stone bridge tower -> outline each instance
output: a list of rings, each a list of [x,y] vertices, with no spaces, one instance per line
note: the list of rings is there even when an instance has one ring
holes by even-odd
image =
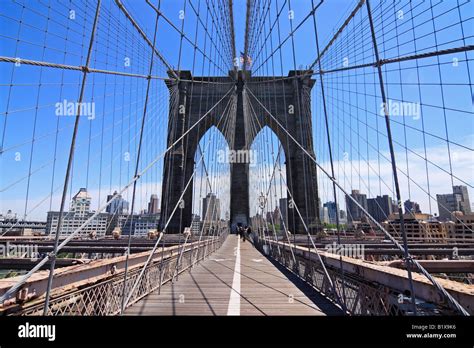
[[[285,156],[287,194],[288,230],[298,233],[306,233],[300,214],[310,231],[314,232],[319,222],[319,205],[316,167],[313,161],[304,153],[303,148],[314,157],[312,136],[311,107],[310,91],[314,83],[307,71],[290,71],[288,77],[251,77],[250,71],[231,71],[228,77],[192,77],[190,71],[175,71],[181,81],[168,80],[167,84],[170,91],[170,105],[167,142],[169,146],[186,134],[165,156],[160,228],[163,229],[178,202],[183,191],[185,192],[177,210],[165,230],[169,233],[179,233],[186,227],[191,226],[193,193],[192,181],[187,185],[193,173],[195,155],[200,139],[214,125],[226,138],[230,150],[250,149],[253,141],[245,138],[246,121],[244,104],[250,102],[258,120],[252,127],[258,126],[257,132],[267,125],[277,136],[282,145]],[[231,182],[230,195],[230,220],[232,228],[238,223],[250,224],[249,191],[249,163],[230,163]],[[220,120],[231,98],[235,100],[233,132],[224,132],[225,120]],[[210,111],[203,120],[193,127],[203,115],[207,112],[221,99],[223,100]],[[288,134],[296,140],[297,144]]]

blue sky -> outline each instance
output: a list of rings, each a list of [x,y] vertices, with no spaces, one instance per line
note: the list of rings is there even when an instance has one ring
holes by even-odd
[[[383,66],[387,97],[392,100],[421,103],[421,117],[392,116],[392,128],[398,164],[421,188],[410,182],[401,174],[402,198],[420,201],[424,210],[437,213],[437,206],[424,191],[429,189],[431,194],[451,192],[451,183],[461,184],[453,175],[473,186],[474,181],[472,81],[474,75],[473,52],[417,60],[391,64]],[[1,212],[11,209],[23,216],[28,193],[27,213],[31,218],[44,219],[46,210],[57,210],[74,118],[55,115],[55,104],[64,100],[77,102],[82,75],[79,71],[0,63],[0,130],[6,129],[1,158]],[[93,197],[95,210],[106,195],[127,183],[133,174],[146,86],[146,79],[93,73],[88,75],[84,101],[95,103],[94,119],[81,118],[72,179],[69,194],[73,194],[81,187],[87,186]],[[345,189],[358,188],[375,196],[393,189],[389,168],[386,134],[380,108],[380,91],[375,68],[368,68],[325,75],[325,87],[337,176]],[[4,0],[0,2],[0,55],[78,66],[84,64],[96,1],[53,1],[49,10],[46,1],[27,1],[24,9],[20,5],[23,1],[11,2]],[[458,11],[455,1],[431,2],[415,2],[411,10],[406,0],[394,6],[387,2],[372,1],[377,38],[382,59],[474,44],[473,4],[460,0],[462,11]],[[150,62],[150,49],[111,0],[103,1],[91,62],[93,68],[147,75]],[[194,76],[224,75],[230,63],[210,48],[209,42],[187,1],[161,0],[161,10],[179,29],[183,23],[179,13],[186,6],[183,30],[193,41],[197,26],[197,46],[211,54],[217,66],[211,65],[184,40],[180,51],[180,36],[167,22],[160,18],[157,34],[157,48],[173,68],[193,71]],[[321,61],[324,70],[342,67],[346,57],[349,65],[372,62],[374,58],[364,6]],[[165,150],[169,93],[161,79],[151,82],[147,122],[145,127],[142,169]],[[296,66],[309,66],[316,57],[313,23],[309,19],[294,35],[296,62],[293,62],[291,39],[282,48],[282,62],[275,54],[276,75],[285,75]],[[357,1],[328,0],[318,9],[316,19],[322,50]],[[312,91],[314,149],[321,164],[328,169],[328,157],[318,76],[314,75],[316,84]],[[163,163],[162,159],[140,180],[138,209],[144,208],[150,193],[160,192]],[[289,10],[294,11],[293,28],[303,19],[311,8],[311,1],[291,1],[291,6],[280,0],[278,6],[285,5],[280,26],[282,40],[290,31]],[[152,41],[155,15],[146,2],[128,0],[124,3]],[[234,13],[237,53],[243,50],[245,25],[245,0],[235,0]],[[152,76],[166,77],[167,66],[155,58]],[[322,201],[331,200],[331,191],[327,178],[321,177]],[[254,67],[260,66],[268,54],[252,57]],[[204,17],[206,1],[192,2]],[[269,60],[256,74],[261,75],[272,68]],[[272,2],[270,15],[275,18],[277,3]],[[213,145],[214,152],[226,144],[221,141]],[[451,170],[446,137],[450,140]],[[275,43],[279,39],[275,30],[271,36]],[[75,19],[69,19],[71,10],[75,10]],[[434,165],[424,161],[426,147],[427,157]],[[471,200],[474,194],[470,186]]]

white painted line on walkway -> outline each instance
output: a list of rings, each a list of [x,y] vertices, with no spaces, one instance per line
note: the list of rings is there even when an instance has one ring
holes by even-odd
[[[240,300],[241,282],[241,278],[240,274],[241,270],[240,257],[240,239],[239,237],[237,247],[235,248],[236,260],[234,270],[233,280],[232,285],[228,307],[227,315],[240,315]]]

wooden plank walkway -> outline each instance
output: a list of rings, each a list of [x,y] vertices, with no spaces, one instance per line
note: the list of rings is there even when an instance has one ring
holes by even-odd
[[[182,273],[177,281],[168,283],[163,286],[160,294],[156,291],[127,309],[125,315],[336,315],[340,314],[339,309],[286,269],[274,264],[259,252],[249,241],[243,242],[234,235],[230,235],[218,251],[189,271]]]

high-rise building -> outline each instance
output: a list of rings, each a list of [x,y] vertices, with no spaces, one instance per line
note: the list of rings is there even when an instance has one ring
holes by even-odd
[[[61,227],[58,233],[62,236],[67,236],[73,233],[85,223],[89,219],[95,214],[90,211],[91,199],[85,188],[81,188],[77,194],[73,196],[70,206],[70,212],[63,212]],[[99,213],[81,229],[77,236],[90,236],[93,232],[97,237],[106,235],[106,231],[110,218],[110,214],[106,213]],[[47,213],[46,234],[56,234],[58,231],[60,212],[51,211]]]
[[[77,216],[83,216],[90,211],[91,202],[91,198],[88,194],[86,188],[80,188],[80,190],[73,197],[70,206],[70,212],[74,213]]]
[[[365,214],[349,197],[346,197],[347,218],[349,222],[356,221],[361,221],[362,217],[366,215]],[[350,196],[356,200],[366,211],[367,209],[367,198],[366,194],[362,194],[359,190],[352,190],[352,192]]]
[[[202,227],[201,223],[201,219],[199,215],[193,214],[191,220],[191,233],[194,235],[200,235],[201,231],[201,227]]]
[[[159,211],[159,200],[157,195],[156,194],[152,194],[150,197],[150,200],[148,204],[148,214],[153,215],[157,214]]]
[[[106,208],[106,212],[110,214],[110,222],[109,222],[106,234],[108,235],[112,234],[113,230],[117,227],[122,227],[120,223],[120,216],[124,215],[128,215],[128,211],[129,205],[127,201],[120,195],[118,195],[116,190],[113,195],[108,195],[107,198],[108,203],[112,198],[112,197],[117,196],[114,200],[108,204]]]
[[[127,201],[120,195],[118,195],[113,201],[107,205],[106,210],[107,213],[117,215],[124,214],[128,213],[128,209],[129,205]],[[107,197],[107,201],[110,201],[114,195],[117,195],[117,191],[115,191],[113,195],[108,195]]]
[[[404,206],[405,214],[411,213],[416,214],[420,214],[421,212],[421,210],[419,204],[410,200],[406,200],[404,203]]]
[[[281,219],[280,214],[280,210],[278,206],[276,206],[273,212],[273,223],[276,225],[280,225]]]
[[[336,215],[339,210],[339,206],[334,202],[330,201],[323,204],[323,208],[327,208],[328,221],[332,224],[337,224]]]
[[[288,211],[287,198],[280,198],[279,201],[279,206],[281,214],[281,216],[283,219],[282,224],[284,224],[288,229]]]
[[[204,199],[203,197],[202,215],[204,223],[205,222],[215,221],[219,219],[220,219],[220,201],[216,196],[216,195],[212,193],[208,193],[206,197]]]
[[[264,219],[262,215],[256,214],[256,215],[250,218],[250,220],[251,226],[253,231],[256,231],[260,229],[265,228],[265,223]]]
[[[340,222],[344,224],[347,223],[347,215],[345,211],[341,209],[340,212]]]
[[[320,217],[321,223],[324,223],[328,224],[330,223],[328,209],[327,207],[323,206],[320,210]]]
[[[387,195],[379,196],[375,198],[371,198],[367,199],[367,209],[370,215],[375,218],[378,222],[382,222],[388,219],[389,215],[395,212],[393,209],[393,203],[391,197]]]
[[[463,215],[467,215],[471,213],[471,208],[469,196],[468,191],[466,186],[458,185],[460,186],[453,186],[453,194],[458,197],[458,199],[459,209],[457,209],[465,214]]]
[[[439,220],[441,221],[450,220],[451,218],[451,214],[452,212],[457,210],[457,204],[456,197],[452,194],[437,194],[436,197],[437,197],[437,201],[439,214]]]
[[[470,214],[471,212],[470,202],[468,192],[466,186],[453,186],[453,194],[437,194],[437,199],[439,214],[439,221],[452,220],[452,213],[456,211],[460,211],[464,214]]]
[[[399,211],[397,203],[395,200],[391,200],[392,212],[394,213],[398,213]],[[403,210],[402,208],[402,212],[403,214]]]
[[[268,223],[272,223],[273,217],[273,216],[272,212],[266,212],[266,222]]]

